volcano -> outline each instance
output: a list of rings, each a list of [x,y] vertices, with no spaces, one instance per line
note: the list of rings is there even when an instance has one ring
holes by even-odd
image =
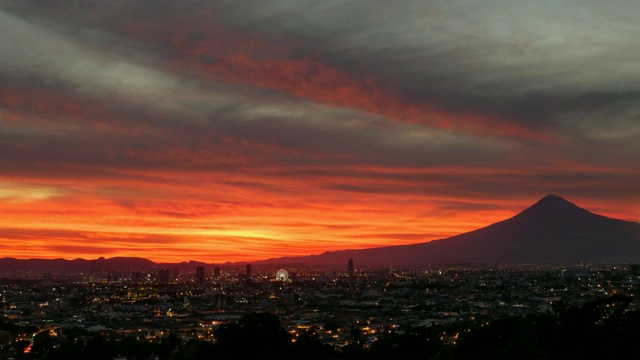
[[[410,245],[391,246],[358,250],[348,250],[328,252],[319,255],[270,259],[259,263],[346,264],[349,258],[353,258],[359,265],[413,265],[479,263],[519,263],[601,261],[640,261],[640,223],[615,219],[592,213],[556,195],[548,195],[515,216],[483,228],[444,239]]]

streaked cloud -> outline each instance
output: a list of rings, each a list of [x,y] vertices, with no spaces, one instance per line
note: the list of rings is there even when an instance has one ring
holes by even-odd
[[[18,238],[26,248],[6,247],[7,256],[97,257],[103,255],[132,255],[153,243],[157,259],[169,260],[178,248],[193,248],[193,259],[212,261],[244,260],[431,240],[470,230],[509,216],[551,192],[594,210],[630,220],[639,220],[640,172],[637,166],[640,102],[640,78],[637,8],[634,3],[526,1],[441,2],[299,1],[236,2],[168,1],[51,2],[0,0],[0,200],[2,245]]]

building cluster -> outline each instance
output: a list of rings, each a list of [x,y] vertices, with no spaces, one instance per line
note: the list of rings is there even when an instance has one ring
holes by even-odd
[[[141,341],[157,342],[172,336],[184,341],[195,339],[215,341],[214,330],[223,323],[240,320],[244,314],[255,312],[268,312],[278,315],[284,328],[292,334],[292,341],[310,331],[326,344],[339,348],[357,340],[369,344],[375,342],[382,332],[393,330],[401,333],[411,328],[440,326],[443,330],[442,342],[453,345],[462,330],[500,318],[542,313],[552,314],[557,306],[578,306],[592,300],[622,293],[635,298],[640,286],[640,266],[624,264],[555,264],[404,267],[354,267],[354,261],[350,259],[341,270],[328,267],[292,266],[285,268],[247,265],[242,272],[216,267],[198,266],[186,273],[170,269],[151,269],[132,273],[117,279],[106,277],[97,279],[92,275],[83,280],[60,280],[47,273],[39,280],[20,280],[4,279],[0,287],[1,321],[30,329],[34,332],[47,331],[58,341],[83,341],[96,332],[111,338],[134,337]],[[33,339],[33,333],[12,335],[0,329],[0,353],[8,351],[16,341]],[[634,300],[628,310],[637,310],[638,303]],[[80,335],[70,338],[69,332]]]

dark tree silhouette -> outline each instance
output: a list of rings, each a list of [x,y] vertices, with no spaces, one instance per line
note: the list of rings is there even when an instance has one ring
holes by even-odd
[[[281,326],[279,318],[273,314],[265,313],[253,313],[244,316],[239,323],[230,323],[221,325],[215,332],[221,357],[234,358],[245,358],[249,357],[262,358],[269,358],[282,357],[286,352],[290,338],[290,334]]]
[[[469,334],[464,334],[452,354],[452,358],[515,358],[526,359],[531,358],[544,359],[591,358],[636,358],[640,356],[640,349],[633,345],[640,334],[640,313],[636,311],[627,311],[632,298],[619,295],[596,300],[577,307],[569,306],[565,303],[555,304],[556,315],[534,315],[523,318],[517,317],[492,321],[487,325],[476,328]]]
[[[35,355],[39,357],[46,357],[53,348],[53,341],[50,335],[49,331],[42,331],[35,335],[33,340],[33,344],[31,352]]]
[[[338,354],[331,345],[323,344],[315,330],[316,329],[308,329],[303,332],[297,337],[295,342],[290,344],[290,351],[288,352],[289,356],[295,358],[318,359],[322,359],[335,358]]]
[[[379,336],[377,341],[372,344],[368,355],[373,358],[381,358],[386,359],[390,358],[399,359],[433,358],[438,356],[442,349],[442,344],[438,339],[437,334],[429,332],[427,328],[423,327],[411,328],[401,334],[392,329],[388,328],[384,329]]]
[[[171,354],[175,349],[181,345],[180,339],[175,333],[171,333],[166,339],[162,339],[159,346],[158,350],[158,354],[161,359],[167,359],[171,358]]]

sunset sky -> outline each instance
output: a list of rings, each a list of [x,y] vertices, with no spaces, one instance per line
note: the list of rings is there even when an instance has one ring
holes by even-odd
[[[209,262],[245,261],[329,251],[422,242],[462,233],[510,217],[551,192],[594,212],[631,221],[640,221],[640,10],[637,2],[579,1],[76,1],[0,1],[0,257],[35,258],[84,258],[138,256],[157,261],[199,260]]]

